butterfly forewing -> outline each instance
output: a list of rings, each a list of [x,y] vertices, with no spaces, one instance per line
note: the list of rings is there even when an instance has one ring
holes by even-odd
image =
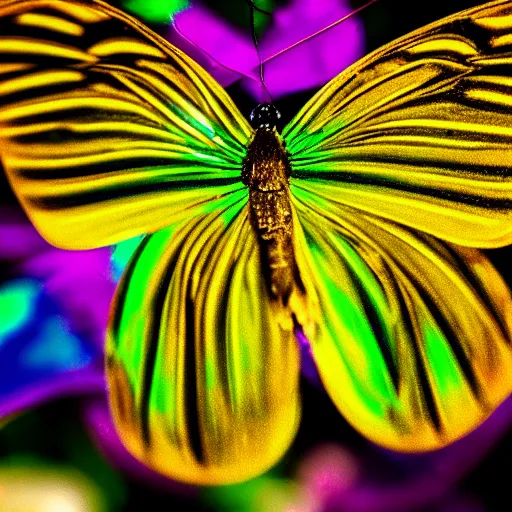
[[[510,165],[512,150],[512,5],[511,1],[496,1],[452,16],[416,31],[376,51],[344,71],[323,88],[301,111],[283,132],[291,160],[293,182],[297,187],[329,200],[332,210],[344,204],[391,219],[459,244],[482,247],[504,246],[512,240],[512,173]]]
[[[180,218],[215,209],[213,198],[222,198],[244,187],[240,182],[240,169],[250,128],[226,94],[207,73],[181,52],[128,16],[100,1],[26,1],[0,2],[0,128],[1,158],[13,186],[38,229],[51,243],[69,248],[82,248],[108,244],[145,232],[152,232]]]

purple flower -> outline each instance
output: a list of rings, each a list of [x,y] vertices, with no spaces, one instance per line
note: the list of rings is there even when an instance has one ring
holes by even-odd
[[[39,236],[21,212],[4,209],[1,213],[0,234],[0,262],[9,265],[8,275],[0,287],[0,308],[5,315],[0,326],[0,419],[58,396],[80,393],[103,392],[104,380],[102,369],[103,337],[109,304],[115,284],[104,277],[104,269],[108,268],[109,248],[77,253],[59,250],[52,247]]]
[[[321,86],[359,58],[364,54],[364,31],[361,23],[357,17],[351,17],[333,28],[287,51],[282,51],[351,13],[353,9],[345,0],[320,2],[313,0],[294,0],[277,9],[272,16],[270,25],[261,38],[259,48],[264,65],[265,83],[272,97],[276,99],[288,94]],[[191,55],[225,87],[240,79],[243,88],[258,101],[268,100],[260,82],[258,56],[252,40],[250,26],[243,32],[230,25],[201,4],[193,3],[189,8],[175,15],[175,24],[169,27],[168,39]],[[334,47],[339,48],[339,41],[343,41],[342,51],[332,51]]]

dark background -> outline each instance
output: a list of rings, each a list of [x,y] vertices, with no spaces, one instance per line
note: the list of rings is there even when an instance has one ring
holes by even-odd
[[[91,441],[82,423],[81,405],[75,399],[63,399],[26,414],[0,430],[0,458],[16,457],[75,466],[97,483],[107,496],[110,510],[136,511],[141,510],[193,510],[204,511],[223,510],[208,503],[199,490],[193,497],[184,497],[158,486],[151,485],[125,473],[121,468],[112,468]],[[407,466],[390,464],[388,454],[376,449],[348,425],[335,408],[326,394],[305,379],[302,383],[303,401],[302,423],[295,441],[276,471],[284,477],[291,477],[301,456],[312,447],[327,441],[342,443],[364,460],[366,471],[377,473],[381,482],[400,483],[407,475]],[[406,0],[381,0],[361,12],[366,34],[366,48],[370,51],[410,31],[447,15],[483,3],[466,0],[451,0],[443,2],[425,2]],[[512,461],[512,432],[500,441],[462,481],[458,487],[458,491],[476,496],[487,512],[499,512],[510,509],[510,472],[508,468]],[[205,2],[220,14],[247,31],[251,31],[249,9],[244,0],[216,1]],[[280,100],[279,105],[284,122],[288,121],[315,91],[306,91]],[[512,278],[509,268],[510,249],[485,251],[511,284]],[[254,107],[254,100],[244,94],[240,88],[235,85],[227,89],[245,115]],[[13,206],[16,202],[2,173],[0,180],[0,189],[4,191],[2,203]],[[421,509],[410,509],[427,512],[438,510],[439,503],[432,503]],[[0,271],[1,281],[9,278],[9,268],[2,267]],[[353,8],[359,7],[363,2],[352,0]],[[155,30],[163,32],[162,27],[154,26]]]

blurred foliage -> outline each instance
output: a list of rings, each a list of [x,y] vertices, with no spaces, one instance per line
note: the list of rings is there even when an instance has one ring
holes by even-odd
[[[148,22],[159,23],[167,23],[172,20],[175,14],[187,8],[189,4],[189,0],[123,0],[121,4],[124,10],[143,18]]]
[[[124,510],[127,496],[127,486],[120,473],[111,467],[93,443],[80,422],[81,413],[75,400],[69,399],[52,403],[46,406],[19,416],[11,421],[0,430],[0,464],[14,466],[24,463],[30,466],[41,466],[64,470],[71,467],[87,477],[101,493],[106,503],[106,510],[113,512]]]

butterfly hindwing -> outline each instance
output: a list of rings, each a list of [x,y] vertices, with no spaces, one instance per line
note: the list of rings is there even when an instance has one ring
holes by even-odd
[[[255,234],[248,220],[247,197],[244,191],[236,204],[225,206],[217,212],[200,216],[191,221],[178,223],[146,237],[141,243],[128,265],[113,304],[107,347],[107,374],[112,412],[121,437],[132,453],[151,467],[176,479],[202,484],[226,483],[246,479],[262,472],[275,462],[288,446],[297,428],[299,415],[298,386],[299,359],[292,322],[280,324],[274,320],[280,313],[278,304],[269,301],[266,283],[262,277],[260,257]]]
[[[309,298],[316,297],[318,324],[307,333],[321,378],[331,398],[348,421],[375,442],[400,451],[419,451],[439,448],[457,439],[481,423],[507,396],[512,388],[512,346],[512,298],[504,281],[480,251],[453,245],[383,219],[345,207],[334,215],[325,215],[326,205],[313,194],[297,191],[294,202],[301,227],[297,230],[301,240],[301,265],[309,270],[311,281],[306,281]]]
[[[461,245],[495,248],[512,242],[512,178],[510,164],[512,157],[512,2],[499,0],[454,15],[420,29],[373,52],[337,76],[312,98],[282,133],[291,157],[292,181],[295,186],[328,200],[332,212],[343,204],[390,219]]]
[[[110,244],[143,233],[152,232],[179,219],[215,209],[215,200],[242,189],[240,169],[250,128],[222,88],[190,58],[129,16],[99,0],[84,2],[73,0],[18,1],[2,0],[0,6],[0,155],[7,174],[23,205],[38,229],[52,244],[68,248],[85,248]]]

